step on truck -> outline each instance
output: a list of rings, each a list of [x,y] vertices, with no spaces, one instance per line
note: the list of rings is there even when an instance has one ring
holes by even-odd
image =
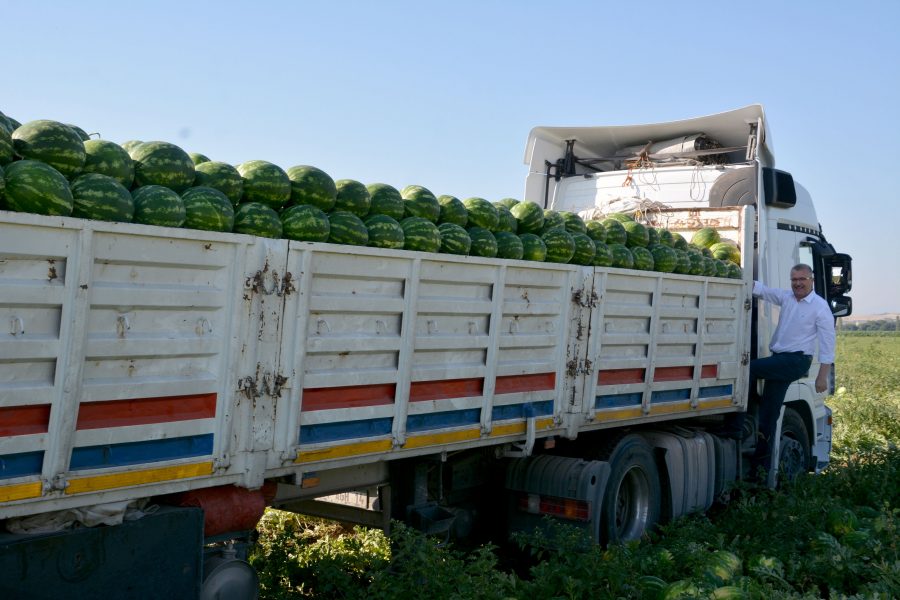
[[[623,211],[687,237],[708,226],[741,247],[741,279],[354,247],[0,211],[0,316],[9,329],[0,343],[0,586],[6,597],[126,596],[145,597],[255,597],[256,577],[243,558],[250,534],[266,506],[385,528],[397,519],[443,539],[499,539],[510,531],[542,526],[545,515],[582,528],[599,543],[638,539],[658,522],[706,509],[740,479],[755,441],[748,361],[767,354],[778,311],[751,298],[752,279],[787,289],[790,266],[807,262],[815,271],[816,290],[840,317],[850,314],[851,260],[826,241],[808,192],[785,171],[776,169],[762,108],[756,105],[712,116],[652,125],[601,127],[536,127],[527,138],[525,200],[588,217]],[[832,415],[808,376],[790,386],[779,428],[781,477],[824,469],[829,460]],[[748,410],[743,440],[716,435],[725,414]]]

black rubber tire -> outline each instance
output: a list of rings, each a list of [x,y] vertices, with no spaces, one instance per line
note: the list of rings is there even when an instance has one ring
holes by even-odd
[[[790,407],[785,407],[782,423],[779,456],[779,478],[783,481],[792,481],[802,473],[808,472],[811,464],[811,446],[807,427],[803,418],[796,410]]]
[[[733,170],[722,175],[713,183],[709,193],[709,207],[720,207],[750,205],[754,205],[756,201],[757,182],[756,177],[756,169],[748,168]]]
[[[641,437],[634,433],[623,437],[608,457],[611,469],[601,508],[600,535],[602,543],[616,543],[640,539],[656,525],[660,517],[661,488],[659,474],[652,447]]]

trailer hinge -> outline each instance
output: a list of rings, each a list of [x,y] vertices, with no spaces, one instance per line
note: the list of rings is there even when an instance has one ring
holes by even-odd
[[[575,359],[571,359],[567,364],[566,374],[570,377],[574,377],[580,375],[587,375],[593,373],[593,363],[589,358],[582,361]]]
[[[752,307],[752,303],[749,297],[747,300],[746,298],[743,305],[744,309],[744,310],[749,311]]]
[[[599,299],[595,291],[591,290],[589,295],[585,294],[583,289],[577,289],[572,294],[572,302],[584,308],[595,308]]]
[[[237,390],[245,395],[247,399],[251,400],[260,397],[260,393],[257,387],[257,381],[255,377],[247,376],[246,377],[240,378],[237,383]]]
[[[265,295],[275,295],[280,297],[288,295],[297,290],[293,284],[293,277],[290,272],[286,272],[283,277],[279,276],[278,272],[274,270],[270,271],[268,262],[262,270],[256,272],[245,280],[245,288],[250,290],[255,293],[261,293]]]
[[[749,353],[745,352],[741,354],[741,364],[744,366],[748,365],[750,361],[750,358]]]

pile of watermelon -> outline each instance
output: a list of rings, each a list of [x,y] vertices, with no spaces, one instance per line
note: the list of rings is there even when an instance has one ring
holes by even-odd
[[[365,184],[351,179],[336,180],[314,166],[300,165],[285,169],[264,160],[252,160],[233,166],[161,141],[130,141],[120,144],[93,138],[76,126],[45,119],[22,124],[0,112],[0,209],[40,214],[254,235],[263,237],[496,258],[611,267],[710,276],[740,278],[740,252],[737,245],[721,238],[715,229],[697,230],[689,244],[680,234],[647,226],[622,213],[587,222],[575,213],[545,209],[532,202],[506,198],[494,203],[476,196],[462,200],[450,195],[437,196],[422,185],[412,185],[399,189],[384,183]]]

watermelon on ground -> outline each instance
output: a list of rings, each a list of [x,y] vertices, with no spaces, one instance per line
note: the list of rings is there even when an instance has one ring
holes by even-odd
[[[238,233],[277,239],[282,237],[283,231],[281,221],[277,212],[266,204],[255,202],[247,202],[239,205],[235,211],[233,232]]]
[[[282,236],[288,239],[301,241],[322,242],[327,242],[330,234],[330,222],[325,212],[313,205],[304,204],[287,207],[281,214]]]
[[[74,202],[72,216],[80,218],[114,222],[132,222],[134,214],[134,204],[131,193],[115,178],[97,173],[85,173],[76,177],[70,185]]]
[[[337,188],[333,179],[324,171],[316,167],[308,165],[299,165],[288,168],[286,172],[290,181],[290,205],[310,205],[316,207],[325,212],[329,212],[334,209],[337,195]]]
[[[190,152],[189,156],[194,164],[195,166],[206,162],[210,162],[210,158],[203,154],[195,152]]]
[[[462,201],[468,213],[468,227],[480,227],[490,231],[496,228],[498,220],[497,209],[491,203],[484,199],[479,197],[471,197]]]
[[[596,251],[596,247],[592,239],[584,233],[577,232],[569,232],[575,243],[575,252],[568,263],[582,265],[592,265]]]
[[[519,260],[523,258],[524,252],[524,246],[521,239],[515,233],[507,231],[501,231],[494,234],[497,246],[497,257],[499,258]]]
[[[376,214],[368,216],[364,221],[368,231],[368,246],[373,247],[396,249],[401,249],[404,247],[405,237],[403,230],[398,221],[392,217],[384,214]]]
[[[235,214],[233,206],[231,202],[224,193],[214,188],[203,186],[195,186],[187,190],[181,195],[185,210],[185,220],[182,227],[207,231],[226,232],[231,232],[234,226]]]
[[[181,227],[186,217],[186,213],[183,202],[179,194],[167,187],[159,185],[147,185],[136,189],[132,194],[134,205],[134,222],[143,224],[172,227]]]
[[[242,202],[255,203],[261,203],[279,212],[290,199],[292,189],[291,182],[286,172],[278,166],[270,162],[262,160],[251,160],[238,165],[237,170],[243,179],[243,189]]]
[[[609,244],[626,244],[628,237],[622,222],[608,218],[601,221],[606,231],[606,242]]]
[[[330,226],[330,231],[328,241],[330,243],[359,246],[364,246],[368,245],[368,229],[363,221],[355,214],[349,211],[337,210],[328,215]]]
[[[440,252],[443,253],[459,255],[468,255],[471,248],[471,239],[467,231],[461,226],[454,223],[447,222],[439,224],[438,228],[441,238],[441,243]]]
[[[441,207],[436,196],[429,190],[423,186],[415,185],[410,185],[405,187],[401,191],[401,195],[404,200],[405,212],[405,217],[418,217],[426,219],[433,223],[437,223],[440,217],[441,211]]]
[[[623,244],[617,243],[612,243],[607,245],[612,257],[612,267],[625,268],[629,269],[634,267],[634,259],[631,250]]]
[[[607,232],[601,221],[597,220],[591,220],[586,222],[586,232],[589,237],[596,242],[607,242]]]
[[[489,229],[478,226],[470,226],[467,231],[471,240],[470,254],[473,256],[487,257],[492,258],[497,256],[498,248],[496,240],[493,234]]]
[[[654,269],[661,272],[670,273],[675,271],[678,264],[678,256],[674,248],[664,244],[659,243],[649,248],[651,254],[654,262]]]
[[[209,187],[219,190],[227,197],[234,208],[238,205],[243,194],[243,179],[235,167],[226,163],[217,161],[208,161],[195,166],[195,180],[194,185]]]
[[[563,227],[547,230],[541,236],[547,248],[546,262],[561,263],[567,263],[573,258],[576,248],[575,241],[571,234]]]
[[[516,219],[506,207],[500,206],[496,207],[498,218],[496,227],[492,230],[494,233],[501,232],[517,233],[518,224]]]
[[[11,135],[5,128],[0,127],[0,166],[3,166],[13,161],[15,157],[14,147]]]
[[[365,185],[358,181],[350,179],[343,179],[335,181],[337,191],[334,208],[335,211],[347,211],[361,218],[366,216],[369,213],[371,205],[371,197],[369,192]]]
[[[422,217],[411,216],[403,219],[400,224],[404,232],[404,248],[409,250],[435,253],[440,251],[442,242],[440,232],[437,225],[429,219]]]
[[[542,262],[546,260],[546,246],[539,235],[532,233],[523,233],[518,236],[522,242],[523,248],[523,254],[522,258],[529,261]]]
[[[130,151],[130,155],[134,162],[135,179],[134,186],[158,185],[167,187],[178,193],[182,192],[194,183],[195,175],[195,168],[193,162],[184,150],[173,144],[161,141],[152,141],[139,144]]]
[[[67,178],[71,178],[79,173],[84,166],[85,158],[84,142],[77,132],[65,124],[51,120],[34,120],[20,126],[11,135],[15,153],[22,158],[44,162],[57,170]]]
[[[125,149],[111,141],[99,139],[84,141],[85,158],[82,173],[96,173],[112,177],[126,188],[131,188],[134,178],[134,166],[133,161]]]
[[[517,220],[518,224],[517,231],[521,234],[530,233],[539,234],[543,227],[544,223],[544,214],[542,208],[534,202],[529,201],[525,201],[514,205],[510,211]]]
[[[74,202],[69,183],[59,171],[44,162],[33,160],[20,160],[5,166],[5,205],[8,210],[54,216],[67,216],[72,213]]]
[[[613,257],[608,245],[601,241],[595,241],[595,255],[592,264],[595,266],[607,267],[613,265]]]
[[[371,201],[370,206],[369,215],[385,215],[390,217],[398,223],[404,218],[405,208],[403,200],[399,190],[387,184],[381,183],[374,183],[367,186]]]
[[[720,235],[716,229],[711,227],[705,227],[698,230],[692,235],[690,243],[693,245],[703,248],[708,248],[721,240]]]
[[[450,195],[443,195],[438,198],[440,209],[439,223],[450,223],[465,228],[468,223],[468,212],[463,202],[454,196]]]

